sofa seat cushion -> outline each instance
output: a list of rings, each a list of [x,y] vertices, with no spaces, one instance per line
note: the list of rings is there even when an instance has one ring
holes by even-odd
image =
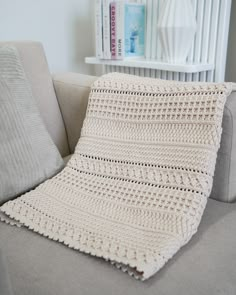
[[[76,294],[91,295],[99,294],[108,295],[121,295],[125,294],[146,295],[181,295],[185,294],[192,295],[206,295],[213,294],[236,295],[236,270],[235,266],[236,256],[236,237],[235,233],[236,223],[236,204],[221,203],[210,199],[198,231],[187,246],[183,247],[177,255],[155,276],[145,282],[138,281],[126,275],[101,259],[92,257],[74,250],[69,249],[61,244],[47,239],[24,228],[19,228],[0,223],[0,246],[7,259],[10,276],[15,294],[20,295],[72,295]]]
[[[72,154],[69,155],[63,158],[64,164],[66,165],[70,159],[72,155]]]
[[[13,295],[13,294],[10,281],[8,274],[8,273],[5,261],[5,256],[4,258],[1,252],[1,248],[0,250],[0,294],[5,295]]]

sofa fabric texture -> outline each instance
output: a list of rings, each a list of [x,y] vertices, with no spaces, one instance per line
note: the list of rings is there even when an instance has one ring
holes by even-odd
[[[37,185],[58,172],[63,166],[63,160],[44,125],[39,112],[28,81],[25,74],[21,61],[16,48],[9,46],[4,46],[0,48],[0,120],[0,204],[31,189]]]
[[[225,105],[222,125],[222,129],[223,129],[220,147],[217,157],[216,169],[215,170],[213,186],[211,194],[211,198],[224,202],[228,202],[231,203],[236,201],[236,92],[232,92],[232,93],[228,98]]]
[[[6,262],[6,258],[3,254],[0,248],[0,295],[13,295],[13,292],[9,276],[8,271],[7,263]]]
[[[97,79],[97,77],[75,73],[62,73],[53,75],[53,82],[56,94],[63,118],[68,138],[70,153],[73,153],[76,145],[79,139],[81,130],[85,116],[87,107],[88,98],[90,91],[91,86],[93,82]]]
[[[216,154],[220,144],[221,126],[225,101],[231,90],[232,84],[176,83],[165,83],[161,80],[143,78],[122,74],[108,74],[95,81],[91,91],[87,112],[80,139],[74,154],[63,171],[34,190],[13,201],[4,204],[1,208],[3,212],[36,232],[65,244],[72,248],[109,260],[123,270],[137,278],[146,279],[156,273],[196,232],[211,190],[216,159]]]

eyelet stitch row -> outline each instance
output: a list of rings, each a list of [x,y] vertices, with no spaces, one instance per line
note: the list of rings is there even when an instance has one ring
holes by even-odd
[[[192,236],[197,230],[211,190],[217,152],[220,142],[222,117],[226,97],[231,91],[231,84],[182,83],[113,73],[101,77],[93,84],[89,99],[87,113],[80,138],[74,154],[64,170],[35,189],[19,198],[5,203],[0,210],[19,224],[24,226],[49,238],[63,243],[69,247],[104,259],[138,279],[144,280],[156,273]]]

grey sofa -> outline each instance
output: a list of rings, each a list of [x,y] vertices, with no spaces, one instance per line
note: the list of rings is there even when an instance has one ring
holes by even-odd
[[[133,294],[142,295],[212,295],[236,295],[236,204],[232,203],[236,196],[235,162],[236,158],[236,141],[233,128],[236,116],[236,96],[234,92],[228,99],[224,115],[222,144],[218,156],[214,187],[197,234],[193,238],[163,269],[152,278],[144,282],[139,282],[118,270],[101,259],[95,258],[70,249],[63,245],[47,239],[24,228],[13,227],[0,222],[0,248],[6,262],[13,292],[17,295],[92,295],[96,294],[109,295]],[[79,136],[86,109],[88,96],[90,87],[95,77],[72,73],[59,74],[52,77],[49,73],[47,64],[41,44],[34,42],[12,42],[18,49],[28,78],[32,86],[32,90],[37,100],[43,119],[50,134],[66,162],[73,152]],[[0,295],[4,295],[4,291],[0,289]],[[0,277],[4,275],[0,273]]]

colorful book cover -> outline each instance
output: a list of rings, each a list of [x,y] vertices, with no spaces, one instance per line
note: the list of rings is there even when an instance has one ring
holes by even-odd
[[[125,6],[125,57],[140,57],[144,56],[145,52],[145,26],[146,20],[145,5],[141,4],[130,3],[126,3]]]

